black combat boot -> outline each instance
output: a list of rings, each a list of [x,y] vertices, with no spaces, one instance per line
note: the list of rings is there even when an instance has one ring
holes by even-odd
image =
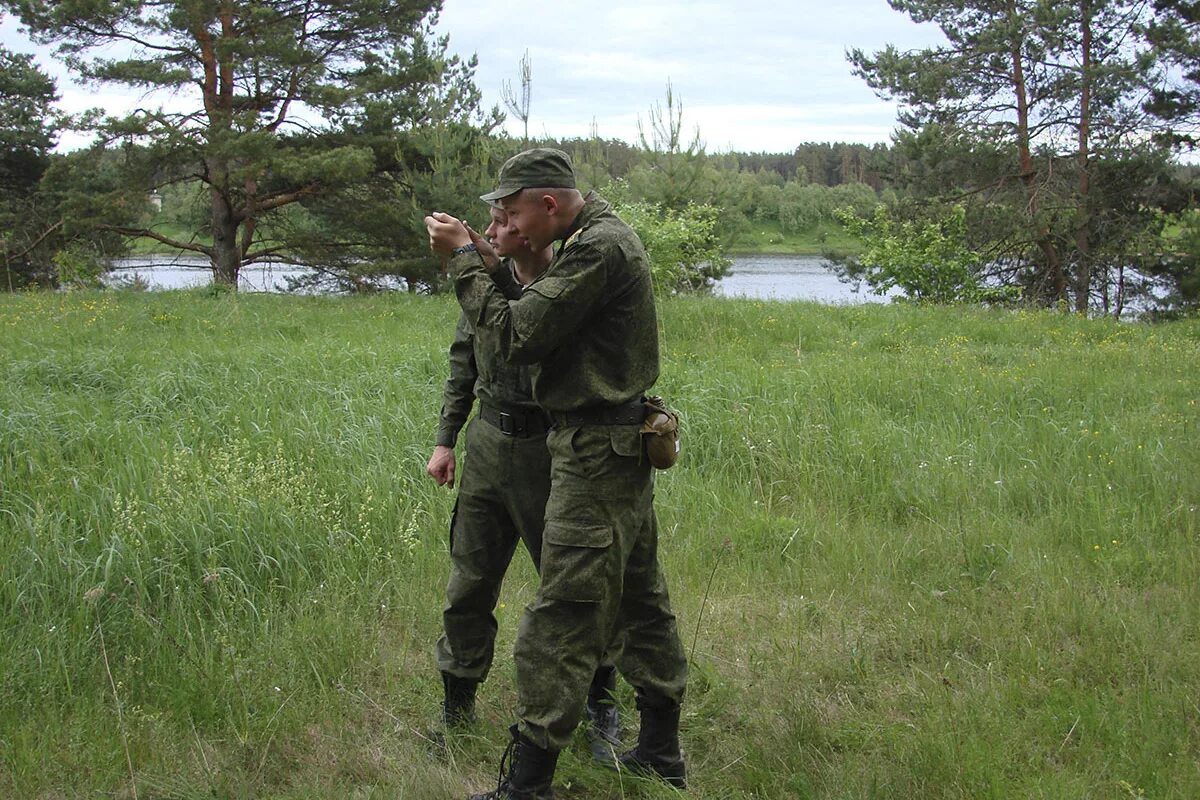
[[[443,723],[448,728],[459,727],[475,722],[475,700],[478,681],[456,676],[443,671],[444,698],[443,707]]]
[[[615,704],[614,697],[616,686],[616,667],[602,665],[596,670],[587,695],[586,713],[589,723],[587,734],[592,755],[595,760],[611,765],[614,758],[614,748],[620,744],[620,731],[618,710]]]
[[[680,747],[678,734],[680,707],[676,705],[671,709],[652,708],[644,706],[640,708],[641,722],[637,747],[618,756],[620,768],[639,775],[659,777],[671,785],[681,789],[686,788],[686,766]]]
[[[470,795],[468,800],[555,800],[551,784],[559,753],[542,749],[520,734],[515,724],[510,727],[511,740],[501,760],[500,771],[497,789],[487,793]]]

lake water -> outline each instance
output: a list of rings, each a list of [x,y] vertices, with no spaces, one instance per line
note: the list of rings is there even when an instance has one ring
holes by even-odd
[[[716,292],[718,296],[782,300],[806,300],[832,304],[887,302],[888,298],[873,294],[865,284],[843,282],[823,258],[816,256],[764,255],[742,255],[733,257],[733,266],[730,274],[717,285]]]
[[[885,302],[887,298],[874,295],[866,287],[843,283],[821,257],[776,255],[744,255],[733,257],[732,272],[715,287],[717,296],[780,300],[807,300],[833,304]],[[189,257],[133,257],[118,261],[108,276],[110,283],[131,280],[136,276],[152,289],[178,289],[205,285],[211,282],[211,273],[206,260]],[[303,276],[308,270],[284,265],[253,265],[242,269],[239,282],[240,291],[257,292],[286,290],[286,278]]]
[[[138,256],[117,260],[112,271],[107,274],[106,279],[110,284],[139,279],[155,290],[191,288],[206,285],[213,281],[208,259],[185,256],[176,257],[162,256]],[[242,268],[239,277],[239,290],[250,292],[269,292],[286,291],[286,277],[298,277],[308,273],[307,269],[284,265],[251,265]]]

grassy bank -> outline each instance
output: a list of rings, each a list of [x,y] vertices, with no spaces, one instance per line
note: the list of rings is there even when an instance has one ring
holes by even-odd
[[[755,221],[729,245],[730,253],[739,254],[821,255],[831,252],[842,254],[855,254],[862,250],[861,240],[847,234],[842,226],[831,223],[822,223],[808,230],[800,232],[785,232],[778,222]]]
[[[679,299],[663,305],[664,393],[684,412],[686,457],[657,480],[663,562],[693,666],[683,729],[695,797],[1186,798],[1200,796],[1200,454],[1200,322],[1149,327],[1039,313]],[[481,724],[437,760],[423,737],[437,717],[440,687],[430,653],[438,632],[451,496],[424,477],[455,311],[449,299],[224,296],[195,293],[0,296],[0,798],[449,797],[490,786],[515,703],[510,650],[520,607],[532,597],[536,576],[518,557],[502,598],[497,665],[481,693]],[[594,769],[579,746],[560,759],[562,798],[672,797],[673,792]]]

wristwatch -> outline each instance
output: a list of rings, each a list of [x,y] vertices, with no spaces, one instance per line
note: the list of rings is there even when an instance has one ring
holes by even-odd
[[[477,248],[474,242],[457,248],[452,251],[452,255],[455,256],[471,252],[476,252]]]

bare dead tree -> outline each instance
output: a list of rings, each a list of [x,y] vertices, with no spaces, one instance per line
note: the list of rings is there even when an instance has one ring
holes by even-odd
[[[530,116],[532,76],[530,55],[527,49],[520,62],[519,71],[521,86],[519,99],[510,81],[505,80],[502,86],[502,98],[506,106],[512,113],[516,117],[522,121],[524,127],[523,136],[523,146],[528,146],[528,124]]]

